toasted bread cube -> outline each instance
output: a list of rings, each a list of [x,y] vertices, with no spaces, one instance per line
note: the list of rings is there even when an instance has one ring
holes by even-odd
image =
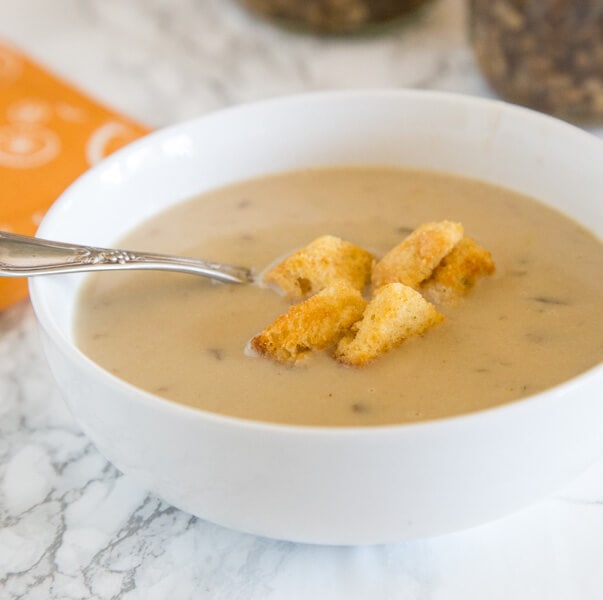
[[[452,302],[468,293],[475,284],[478,278],[484,276],[492,274],[495,270],[495,266],[491,253],[476,243],[472,238],[464,236],[433,272],[430,278],[422,284],[421,291],[428,300],[438,304]]]
[[[387,283],[398,282],[416,289],[422,281],[428,278],[441,261],[463,237],[463,228],[461,224],[448,221],[425,223],[416,229],[399,244],[387,253],[375,266],[372,273],[372,282],[375,289]]]
[[[424,299],[420,293],[409,287],[399,283],[389,283],[379,288],[365,310],[362,320],[355,324],[352,329],[355,335],[342,338],[338,345],[335,355],[340,362],[353,366],[363,366],[396,347],[409,338],[420,334],[442,321],[444,317],[437,311],[435,307]]]
[[[362,316],[366,303],[359,291],[345,282],[339,281],[301,303],[291,307],[288,312],[280,316],[251,341],[250,345],[252,349],[261,354],[283,363],[292,363],[302,358],[313,350],[321,350],[334,345],[349,328]]]
[[[324,235],[316,239],[303,249],[290,256],[266,273],[263,282],[276,284],[284,291],[290,300],[296,301],[320,291],[338,280],[345,280],[354,288],[362,290],[370,278],[370,273],[373,261],[372,255],[365,250],[335,236]]]

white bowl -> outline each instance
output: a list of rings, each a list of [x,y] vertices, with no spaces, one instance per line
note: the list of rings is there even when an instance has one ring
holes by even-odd
[[[275,538],[329,544],[379,543],[449,532],[500,517],[551,493],[580,473],[603,452],[602,366],[598,367],[548,391],[505,406],[463,416],[416,424],[360,428],[296,427],[229,418],[174,404],[127,384],[96,365],[76,348],[73,337],[73,315],[83,275],[38,278],[31,281],[31,295],[49,362],[72,413],[99,450],[124,473],[179,508],[225,526]],[[344,164],[394,164],[447,171],[499,184],[539,198],[602,235],[603,143],[576,128],[546,116],[498,102],[438,93],[395,91],[322,94],[282,99],[226,110],[154,133],[122,150],[81,177],[52,207],[39,229],[39,237],[108,247],[146,218],[204,190],[259,175],[303,167]]]

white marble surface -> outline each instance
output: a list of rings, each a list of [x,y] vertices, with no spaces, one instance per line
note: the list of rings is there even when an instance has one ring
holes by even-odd
[[[598,600],[603,597],[603,461],[568,488],[515,515],[475,529],[439,538],[368,548],[314,547],[266,540],[230,531],[177,511],[141,489],[110,466],[80,432],[65,409],[43,359],[30,306],[26,301],[0,314],[0,598],[5,599],[240,599],[420,599],[443,600],[496,599]],[[462,0],[436,0],[432,8],[408,25],[373,38],[321,39],[288,33],[256,21],[226,0],[0,0],[0,33],[100,99],[155,127],[168,124],[226,105],[295,92],[320,89],[404,86],[451,90],[482,95],[490,93],[479,76],[466,41]]]

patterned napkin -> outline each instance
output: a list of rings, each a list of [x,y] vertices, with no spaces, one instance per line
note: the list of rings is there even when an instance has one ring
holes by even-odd
[[[121,146],[148,132],[147,128],[99,104],[32,61],[7,43],[0,43],[0,230],[33,235],[46,210],[67,186],[84,171]],[[0,310],[27,295],[26,280],[20,279],[0,278]]]

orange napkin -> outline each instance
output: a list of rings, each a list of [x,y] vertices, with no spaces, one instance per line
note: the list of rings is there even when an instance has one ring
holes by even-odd
[[[91,166],[118,148],[147,132],[147,128],[99,104],[33,62],[9,44],[0,44],[0,230],[30,235],[34,233],[44,213],[65,188],[79,175]],[[0,310],[27,295],[26,279],[0,278]]]

